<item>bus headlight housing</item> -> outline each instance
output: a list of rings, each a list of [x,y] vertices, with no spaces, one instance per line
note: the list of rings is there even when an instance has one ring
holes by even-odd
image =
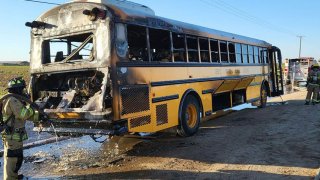
[[[106,17],[106,10],[101,9],[97,8],[92,8],[94,9],[90,10],[87,9],[83,11],[83,14],[88,16],[89,20],[92,21],[96,21],[98,19],[104,20]]]
[[[46,24],[46,23],[38,21],[33,21],[31,22],[27,22],[26,21],[25,26],[32,28],[44,28]]]

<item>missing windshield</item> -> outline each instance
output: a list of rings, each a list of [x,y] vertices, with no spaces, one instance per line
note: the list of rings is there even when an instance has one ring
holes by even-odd
[[[94,37],[92,33],[88,33],[86,34],[77,35],[71,36],[58,38],[54,38],[49,40],[44,41],[43,47],[44,57],[42,61],[43,64],[62,62],[75,61],[92,61],[94,58],[94,46],[93,41]]]

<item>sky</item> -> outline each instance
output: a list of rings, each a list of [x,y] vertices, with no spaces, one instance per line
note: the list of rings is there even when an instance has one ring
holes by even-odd
[[[299,55],[299,44],[300,39],[296,36],[303,36],[301,55],[303,57],[313,57],[320,60],[320,27],[319,14],[320,0],[221,0],[131,0],[134,2],[142,4],[151,8],[155,11],[156,15],[210,28],[224,31],[246,36],[263,40],[273,45],[278,47],[282,50],[283,58],[297,58]],[[4,0],[0,8],[1,25],[0,26],[0,37],[2,42],[0,45],[0,61],[29,61],[30,41],[30,29],[24,26],[25,22],[29,22],[34,20],[44,12],[54,7],[56,5],[43,4],[30,2],[23,0]],[[68,0],[43,0],[47,2],[58,3],[64,3]]]

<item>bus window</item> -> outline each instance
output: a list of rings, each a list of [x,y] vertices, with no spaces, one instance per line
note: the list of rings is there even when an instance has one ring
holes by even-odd
[[[245,62],[245,64],[249,62],[248,59],[248,45],[246,45],[242,44],[242,59],[244,64]]]
[[[236,44],[236,62],[238,63],[242,63],[242,57],[241,48],[241,44],[237,43]]]
[[[260,47],[259,50],[260,63],[263,64],[265,63],[264,58],[264,53],[263,48]]]
[[[188,52],[189,62],[199,62],[198,45],[198,39],[195,37],[189,37],[188,35],[187,40],[187,44]]]
[[[180,34],[172,33],[173,44],[174,52],[173,50],[174,54],[174,61],[177,62],[186,62],[186,58],[185,45],[185,35]]]
[[[127,60],[128,49],[127,38],[126,29],[126,25],[121,23],[115,23],[115,28],[116,34],[115,45],[117,53],[118,56],[122,58],[126,58]]]
[[[249,45],[248,48],[249,63],[252,63],[250,64],[255,63],[254,60],[254,51],[253,46]]]
[[[200,52],[201,62],[210,62],[209,46],[209,42],[208,39],[205,39],[199,38]]]
[[[218,45],[218,41],[216,40],[211,40],[210,42],[211,50],[212,62],[220,62],[219,49]]]
[[[268,63],[268,50],[265,48],[259,48],[261,57],[261,63]]]
[[[151,61],[157,61],[168,62],[172,62],[171,50],[171,46],[170,33],[169,31],[160,30],[156,29],[149,29],[149,37],[151,53]]]
[[[259,52],[259,51],[258,47],[254,46],[254,57],[255,63],[260,63]]]
[[[220,41],[220,46],[221,60],[223,62],[228,62],[228,55],[227,42],[225,41]]]
[[[146,34],[146,29],[147,28],[133,25],[128,25],[127,28],[128,47],[129,55],[129,60],[132,61],[149,61],[148,58],[148,54]]]
[[[265,48],[263,48],[263,52],[264,56],[263,58],[265,63],[269,63],[268,58],[268,50]]]
[[[93,60],[93,34],[91,33],[86,33],[88,34],[83,34],[72,36],[59,38],[55,38],[48,40],[44,41],[43,48],[44,50],[44,54],[42,62],[43,64],[59,62],[64,61],[90,60]]]
[[[235,48],[235,44],[231,42],[229,42],[228,45],[229,53],[230,63],[236,63]]]

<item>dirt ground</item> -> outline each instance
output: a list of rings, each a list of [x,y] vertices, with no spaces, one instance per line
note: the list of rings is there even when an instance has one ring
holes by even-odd
[[[299,179],[313,179],[316,174],[320,164],[320,118],[320,105],[310,106],[303,105],[306,92],[302,91],[283,96],[284,101],[289,102],[284,105],[279,105],[280,98],[274,98],[267,108],[261,109],[247,109],[232,113],[214,120],[202,123],[202,127],[195,136],[187,138],[181,138],[169,133],[162,133],[153,138],[141,139],[129,137],[112,139],[109,143],[100,144],[94,142],[88,137],[84,137],[35,148],[26,151],[26,156],[22,171],[26,175],[33,178],[74,179],[134,179],[138,178],[167,179]]]

